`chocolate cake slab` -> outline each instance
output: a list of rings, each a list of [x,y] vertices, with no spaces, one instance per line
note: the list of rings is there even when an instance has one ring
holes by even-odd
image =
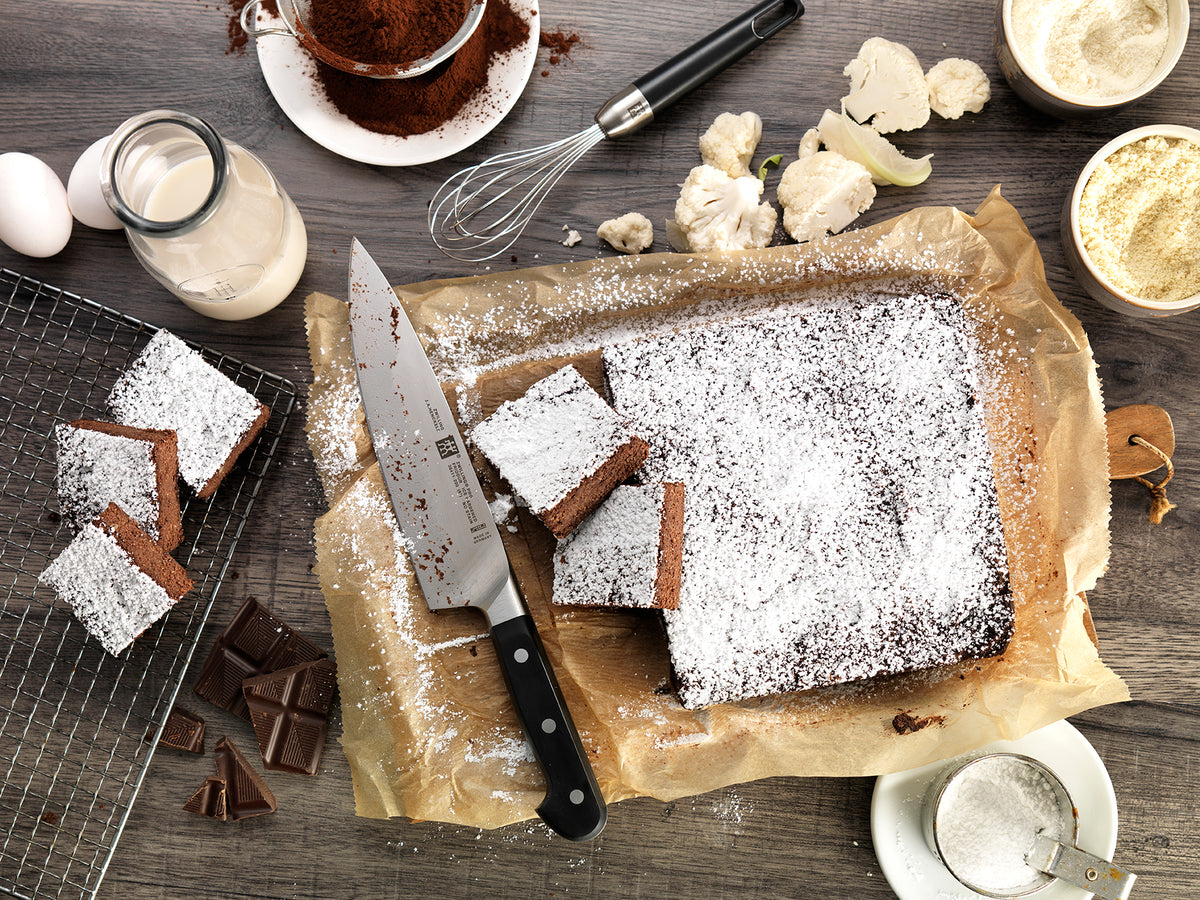
[[[957,298],[943,292],[867,296],[798,307],[630,341],[603,349],[604,370],[615,408],[651,446],[641,477],[649,481],[681,481],[688,485],[679,609],[664,612],[673,671],[682,705],[692,708],[904,672],[999,654],[1012,636],[1014,618],[1006,555],[980,398],[977,355]]]

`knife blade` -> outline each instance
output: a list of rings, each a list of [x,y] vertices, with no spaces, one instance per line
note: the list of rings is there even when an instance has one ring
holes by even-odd
[[[357,376],[368,428],[402,536],[426,601],[432,610],[470,607],[483,613],[516,710],[546,778],[547,794],[536,811],[552,830],[572,840],[589,840],[600,833],[606,821],[606,807],[592,769],[532,619],[516,583],[498,531],[445,396],[416,333],[388,281],[357,238],[352,245],[349,281],[351,335]]]

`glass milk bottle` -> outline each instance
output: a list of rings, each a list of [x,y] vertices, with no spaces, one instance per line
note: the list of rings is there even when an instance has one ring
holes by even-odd
[[[124,227],[130,244],[142,265],[163,285],[193,310],[215,319],[243,320],[269,311],[289,295],[303,272],[307,250],[306,230],[295,205],[262,162],[239,145],[224,140],[202,119],[173,110],[156,110],[128,119],[110,138],[101,162],[100,182],[105,199]]]

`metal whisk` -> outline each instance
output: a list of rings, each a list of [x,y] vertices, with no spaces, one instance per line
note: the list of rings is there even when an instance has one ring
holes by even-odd
[[[437,190],[430,205],[428,224],[434,242],[447,256],[464,261],[485,261],[505,252],[519,237],[551,189],[574,162],[603,139],[624,137],[646,126],[661,112],[802,15],[805,7],[797,0],[765,0],[630,84],[607,101],[596,114],[594,125],[570,137],[531,149],[500,154],[454,174]]]

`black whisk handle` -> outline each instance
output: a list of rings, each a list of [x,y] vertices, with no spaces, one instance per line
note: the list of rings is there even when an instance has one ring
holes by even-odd
[[[633,82],[649,105],[651,114],[662,111],[739,59],[801,16],[805,7],[797,0],[764,0]]]

